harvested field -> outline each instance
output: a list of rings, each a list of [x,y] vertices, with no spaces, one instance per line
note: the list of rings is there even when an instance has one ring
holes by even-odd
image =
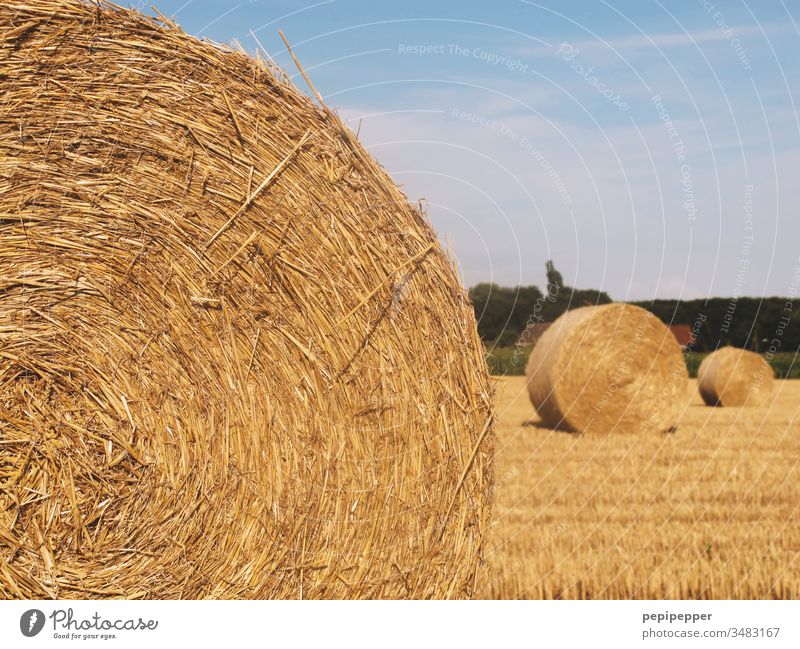
[[[703,405],[694,380],[675,434],[580,436],[544,428],[529,402],[524,377],[498,378],[496,497],[487,566],[478,596],[488,598],[797,598],[800,594],[800,532],[796,524],[800,500],[800,381],[776,381],[773,403],[766,408],[713,408]]]

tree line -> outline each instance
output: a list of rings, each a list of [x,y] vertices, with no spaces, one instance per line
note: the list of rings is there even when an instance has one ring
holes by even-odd
[[[701,352],[712,351],[719,346],[730,345],[764,353],[793,352],[800,350],[800,299],[780,297],[753,298],[741,297],[688,300],[655,300],[632,303],[650,311],[667,324],[687,324],[698,332],[691,349]],[[502,347],[515,345],[529,324],[552,322],[564,312],[574,308],[608,303],[612,301],[607,293],[591,289],[578,289],[565,286],[561,275],[556,269],[552,261],[547,261],[547,285],[543,291],[536,286],[503,287],[496,284],[481,283],[468,290],[475,310],[480,337],[486,342]]]

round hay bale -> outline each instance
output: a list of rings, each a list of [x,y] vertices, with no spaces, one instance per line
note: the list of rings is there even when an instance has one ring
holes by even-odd
[[[707,356],[702,362],[698,370],[698,387],[705,404],[712,406],[760,406],[768,402],[774,387],[774,371],[761,354],[727,346],[718,349]]]
[[[646,310],[628,304],[612,304],[579,308],[565,313],[546,330],[533,349],[526,368],[530,400],[546,425],[571,431],[608,433],[618,431],[635,432],[648,430],[665,431],[674,426],[684,403],[688,382],[687,372],[681,349],[668,327]]]
[[[248,598],[459,597],[471,595],[488,519],[492,478],[491,393],[471,306],[433,230],[330,110],[315,105],[279,74],[246,55],[193,37],[130,10],[76,0],[35,0],[0,5],[0,223],[0,598]]]

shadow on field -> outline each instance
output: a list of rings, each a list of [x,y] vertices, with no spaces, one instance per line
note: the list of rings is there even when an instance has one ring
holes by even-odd
[[[546,432],[556,432],[566,434],[572,436],[577,436],[581,434],[562,426],[552,427],[545,424],[540,419],[532,418],[522,422],[521,427],[525,428],[529,427]]]

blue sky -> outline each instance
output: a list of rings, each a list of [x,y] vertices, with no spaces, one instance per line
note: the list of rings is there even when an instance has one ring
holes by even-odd
[[[544,283],[544,263],[552,257],[569,284],[608,291],[616,300],[717,295],[790,295],[800,292],[800,198],[796,188],[800,166],[800,1],[737,1],[525,2],[521,0],[389,3],[342,0],[315,2],[164,0],[155,5],[192,34],[227,43],[237,41],[250,52],[262,48],[306,90],[278,35],[282,28],[325,101],[339,112],[414,202],[422,199],[440,239],[452,248],[466,286],[487,280],[506,285]]]

